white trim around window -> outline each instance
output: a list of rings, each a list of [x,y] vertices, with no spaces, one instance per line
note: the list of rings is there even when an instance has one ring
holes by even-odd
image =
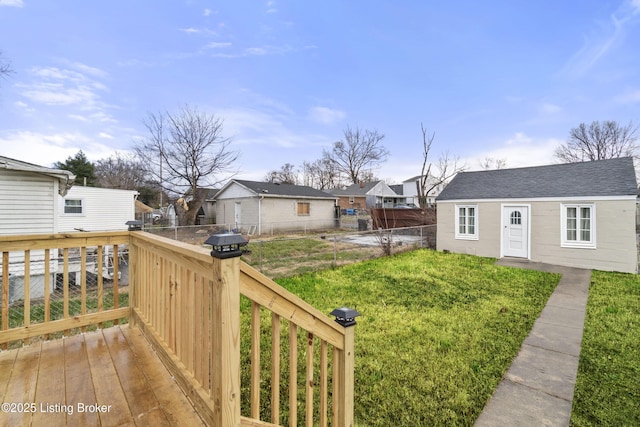
[[[73,199],[64,199],[63,210],[64,215],[75,216],[84,216],[85,214],[84,199]]]
[[[561,246],[571,248],[581,248],[596,249],[596,206],[592,203],[566,203],[561,205]]]
[[[455,207],[455,238],[465,240],[478,240],[478,205],[467,205],[457,204]]]

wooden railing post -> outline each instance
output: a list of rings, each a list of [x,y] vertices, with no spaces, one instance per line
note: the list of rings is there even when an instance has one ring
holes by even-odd
[[[354,380],[355,358],[355,332],[354,327],[356,324],[355,317],[361,315],[356,310],[344,307],[333,310],[330,314],[336,317],[335,321],[345,327],[344,344],[344,350],[334,352],[334,399],[337,395],[337,402],[334,402],[333,425],[345,427],[353,427],[354,423]]]
[[[240,426],[240,272],[240,246],[247,243],[241,236],[232,234],[211,235],[205,243],[213,245],[213,282],[211,310],[212,352],[211,362],[212,392],[212,398],[214,402],[214,426]]]

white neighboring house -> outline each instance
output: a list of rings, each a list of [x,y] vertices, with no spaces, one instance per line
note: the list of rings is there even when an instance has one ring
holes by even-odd
[[[9,158],[0,155],[0,235],[31,234],[45,234],[58,232],[58,197],[66,194],[73,184],[75,177],[71,172],[67,171],[48,168]]]
[[[418,192],[418,188],[419,182],[422,176],[418,175],[403,181],[402,186],[403,190],[402,195],[405,197],[407,205],[412,203],[419,207],[424,207],[419,205]],[[431,206],[435,204],[435,199],[442,191],[446,185],[445,183],[438,183],[427,195],[427,204]],[[427,190],[433,185],[437,183],[437,179],[430,174],[427,178]]]
[[[72,187],[75,177],[71,172],[48,168],[9,158],[0,156],[0,235],[39,234],[53,234],[62,232],[127,230],[126,222],[135,218],[135,199],[138,192],[132,191],[85,187]],[[9,298],[11,302],[24,298],[24,252],[10,252],[9,257]],[[44,293],[44,275],[45,267],[43,250],[31,250],[30,255],[31,288],[30,293],[32,298],[42,297]],[[113,251],[112,246],[104,246],[103,251],[104,258],[102,276],[107,279],[112,279]],[[62,265],[59,261],[59,252],[53,249],[50,253],[51,291],[53,291],[56,283],[55,277]],[[71,253],[71,260],[78,259],[69,263],[69,273],[80,272],[80,259]],[[89,256],[87,262],[88,269],[97,272],[95,256]],[[0,261],[0,282],[2,275],[2,265]]]
[[[75,186],[70,188],[66,195],[59,197],[59,227],[58,232],[124,231],[128,229],[126,222],[135,219],[135,201],[139,193],[136,191],[93,187]],[[102,248],[103,267],[102,276],[106,279],[113,279],[113,267],[114,261],[113,246],[107,245]],[[79,283],[81,270],[80,255],[77,250],[71,250],[69,268],[69,272],[73,274],[74,283]],[[97,249],[87,254],[87,271],[98,274],[97,257]],[[121,247],[118,252],[122,254],[126,249]]]
[[[59,196],[59,225],[58,232],[97,231],[114,231],[127,230],[126,222],[135,219],[135,202],[138,191],[90,187],[74,186],[63,196]]]
[[[58,197],[66,195],[69,189],[73,184],[75,177],[71,172],[39,166],[27,162],[0,156],[0,235],[33,234],[52,234],[58,232],[59,208]],[[24,253],[11,252],[9,256],[9,297],[10,301],[23,298],[22,286],[24,273]],[[33,276],[44,278],[44,250],[31,250],[31,272]],[[35,298],[43,294],[43,280],[32,280],[31,296]],[[50,271],[56,271],[58,267],[57,254],[51,253]],[[0,262],[0,279],[2,275],[3,266]]]

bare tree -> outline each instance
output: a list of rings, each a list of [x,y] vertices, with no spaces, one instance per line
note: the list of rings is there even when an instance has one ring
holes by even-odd
[[[373,167],[385,161],[389,154],[387,149],[381,144],[385,136],[376,130],[371,131],[366,129],[362,130],[355,128],[347,127],[344,131],[344,141],[338,141],[333,144],[331,151],[323,150],[323,159],[331,162],[334,166],[334,170],[347,176],[350,182],[354,184],[361,180],[364,169]]]
[[[194,225],[199,210],[208,192],[205,186],[215,186],[236,172],[232,166],[239,156],[237,152],[230,150],[230,139],[222,137],[223,120],[212,114],[205,113],[186,104],[176,113],[168,113],[149,114],[144,123],[150,135],[135,147],[136,152],[150,175],[158,182],[162,188],[179,196],[184,200],[178,212],[181,225]]]
[[[416,183],[418,196],[418,202],[421,207],[427,206],[428,195],[437,187],[465,169],[465,165],[459,165],[460,161],[459,157],[453,156],[446,150],[438,159],[436,167],[433,169],[433,163],[430,159],[431,148],[435,137],[435,132],[429,136],[422,122],[421,127],[423,143],[423,160],[420,177]]]
[[[630,123],[624,127],[614,121],[593,121],[588,125],[581,123],[578,127],[571,129],[567,142],[556,149],[554,156],[561,161],[568,163],[632,156],[637,156],[638,150],[637,139],[638,127]]]
[[[95,164],[96,186],[106,188],[133,190],[137,189],[145,185],[146,181],[144,169],[136,157],[117,152],[114,155],[107,158],[98,160]]]
[[[338,182],[338,178],[339,174],[335,171],[333,163],[330,159],[324,157],[311,162],[303,162],[303,172],[305,185],[322,190],[335,188]]]
[[[502,169],[506,167],[507,163],[506,159],[494,158],[490,157],[486,157],[483,161],[480,162],[480,167],[484,170],[495,170]]]
[[[12,67],[11,66],[10,62],[7,61],[2,59],[2,51],[0,51],[0,77],[6,77],[13,73],[14,72]]]
[[[279,170],[273,170],[268,172],[265,178],[265,181],[270,182],[275,182],[287,184],[291,184],[296,185],[298,182],[298,178],[297,173],[293,164],[289,163],[285,163]]]

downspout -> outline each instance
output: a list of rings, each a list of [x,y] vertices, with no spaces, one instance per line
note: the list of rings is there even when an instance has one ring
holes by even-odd
[[[261,203],[264,197],[263,195],[259,195],[258,202],[258,235],[259,237],[262,233],[261,228],[262,219],[261,210]]]

